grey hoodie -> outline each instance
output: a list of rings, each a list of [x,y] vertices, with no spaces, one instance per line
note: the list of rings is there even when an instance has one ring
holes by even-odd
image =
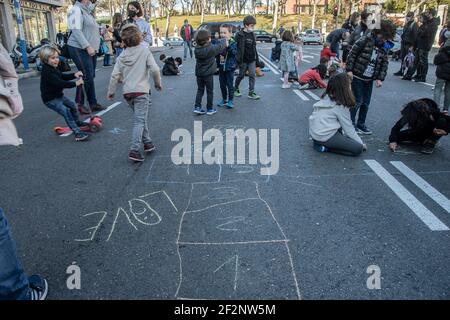
[[[363,142],[356,132],[351,120],[349,108],[337,104],[328,97],[327,97],[314,104],[312,114],[309,118],[309,131],[312,138],[317,141],[321,142],[325,142],[335,135],[338,130],[342,128],[343,133],[350,138],[363,145]]]
[[[68,13],[68,26],[71,31],[70,36],[68,40],[68,45],[81,49],[85,49],[90,46],[95,50],[98,51],[100,46],[100,33],[99,26],[96,21],[93,15],[89,11],[87,7],[77,1]]]
[[[123,94],[132,93],[148,93],[150,90],[150,84],[149,79],[152,75],[155,84],[160,84],[160,70],[154,59],[153,55],[149,49],[139,45],[138,46],[126,48],[117,60],[112,73],[108,91],[108,95],[115,93],[118,83],[123,83]]]

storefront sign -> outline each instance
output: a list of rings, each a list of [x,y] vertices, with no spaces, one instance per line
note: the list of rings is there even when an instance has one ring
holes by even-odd
[[[48,1],[43,0],[39,2],[35,1],[20,0],[20,4],[22,8],[35,9],[35,10],[50,11],[52,6],[63,6],[63,0],[46,0]],[[0,0],[0,3],[10,2],[11,6],[15,5],[13,0]]]

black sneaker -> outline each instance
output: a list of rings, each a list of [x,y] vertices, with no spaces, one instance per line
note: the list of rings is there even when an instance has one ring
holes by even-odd
[[[371,135],[372,133],[364,124],[362,125],[357,125],[356,130],[357,128],[357,133],[364,135]]]
[[[29,300],[45,300],[47,296],[48,292],[48,284],[45,278],[42,277],[38,275],[34,275],[30,277],[29,276],[28,282],[29,280],[29,291],[28,296]]]
[[[422,82],[426,82],[426,79],[420,78],[416,78],[412,80],[419,83]]]
[[[409,76],[406,75],[402,77],[402,81],[403,80],[411,81],[413,79]]]
[[[431,140],[425,140],[425,142],[423,144],[421,151],[421,153],[428,154],[432,154],[435,148],[436,144],[437,143]]]
[[[156,148],[153,143],[149,142],[151,143],[144,143],[144,152],[148,153],[154,151]]]
[[[135,150],[131,150],[129,153],[129,157],[128,158],[133,161],[138,162],[143,162],[144,160],[144,159],[140,152]]]
[[[75,134],[75,140],[78,141],[83,141],[87,140],[90,136],[88,133],[84,132],[80,132]]]
[[[402,71],[399,71],[393,74],[395,76],[403,76],[404,75]]]
[[[90,112],[84,105],[80,104],[78,104],[78,109],[80,114],[90,114]]]
[[[106,109],[106,107],[102,105],[97,103],[96,105],[92,106],[91,105],[91,110],[94,111],[101,111]]]
[[[194,113],[199,115],[203,115],[207,112],[205,110],[200,107],[195,107],[193,111]]]

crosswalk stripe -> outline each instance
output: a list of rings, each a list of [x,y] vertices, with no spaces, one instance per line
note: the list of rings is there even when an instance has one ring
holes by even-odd
[[[293,90],[296,95],[300,97],[303,101],[309,101],[310,99],[298,90]]]
[[[320,97],[319,97],[315,94],[312,92],[308,90],[304,90],[305,94],[306,93],[313,98],[313,99],[318,101],[319,99],[320,101]]]
[[[413,195],[396,179],[383,167],[375,160],[364,160],[366,163],[377,175],[416,215],[418,217],[433,231],[447,231],[450,229],[441,221],[428,209]]]
[[[391,161],[390,163],[395,167],[412,182],[432,199],[444,209],[450,214],[450,200],[432,186],[408,167],[404,163],[400,161]]]
[[[277,67],[269,61],[269,59],[262,54],[260,52],[259,56],[266,64],[269,68],[274,74],[279,75],[280,73]]]

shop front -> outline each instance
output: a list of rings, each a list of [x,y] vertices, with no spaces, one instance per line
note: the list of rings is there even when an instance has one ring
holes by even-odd
[[[48,0],[36,1],[20,0],[22,20],[23,22],[24,37],[28,46],[34,46],[40,43],[41,39],[47,38],[53,41],[56,37],[54,17],[54,10],[63,5],[63,0]],[[15,9],[13,0],[0,0],[0,28],[0,39],[3,45],[10,51],[18,36],[18,28]]]

